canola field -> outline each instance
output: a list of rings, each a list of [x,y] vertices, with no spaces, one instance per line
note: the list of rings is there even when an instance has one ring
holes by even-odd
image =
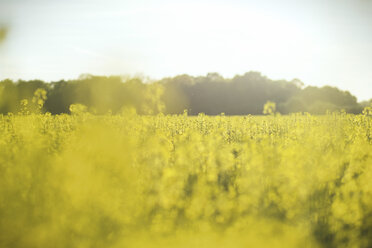
[[[320,116],[305,114],[295,114],[288,116],[249,116],[235,117],[202,115],[191,117],[186,114],[175,116],[140,116],[128,111],[121,115],[96,116],[76,110],[73,115],[28,114],[0,115],[0,247],[6,248],[31,247],[76,248],[95,247],[214,247],[372,247],[372,111],[368,108],[362,115],[337,113]]]

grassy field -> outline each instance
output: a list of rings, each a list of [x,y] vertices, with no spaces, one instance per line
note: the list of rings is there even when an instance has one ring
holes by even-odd
[[[243,117],[209,116],[140,116],[133,113],[99,116],[78,112],[74,115],[26,114],[0,116],[0,247],[80,247],[295,247],[372,247],[372,118],[368,115],[350,115],[343,113],[316,116],[296,114],[288,116]]]

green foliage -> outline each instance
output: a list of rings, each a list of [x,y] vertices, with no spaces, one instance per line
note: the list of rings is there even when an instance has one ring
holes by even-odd
[[[115,114],[121,113],[123,108],[134,108],[138,114],[182,114],[186,108],[191,116],[203,113],[210,115],[218,115],[222,113],[230,115],[262,114],[262,106],[268,101],[276,103],[277,111],[284,114],[299,112],[308,112],[312,114],[324,114],[328,111],[339,111],[344,110],[348,113],[360,113],[367,103],[358,104],[356,98],[348,92],[327,86],[322,88],[312,87],[302,88],[303,84],[298,80],[287,81],[281,80],[273,81],[256,72],[249,72],[243,75],[238,75],[230,79],[226,79],[216,73],[210,73],[205,76],[195,77],[187,75],[182,75],[171,78],[166,78],[156,82],[145,83],[139,78],[104,77],[85,75],[76,80],[47,83],[38,80],[13,82],[9,80],[0,81],[0,113],[17,113],[21,110],[20,101],[26,99],[31,103],[36,89],[43,89],[47,92],[42,109],[53,114],[70,113],[69,106],[78,103],[87,106],[87,112],[103,115],[109,112]]]
[[[0,82],[0,113],[6,114],[7,113],[18,113],[25,107],[21,105],[21,100],[27,100],[29,109],[29,111],[33,112],[37,111],[41,111],[44,106],[44,104],[47,100],[48,96],[48,92],[50,89],[50,85],[40,80],[24,81],[21,80],[14,84],[11,80],[4,80]]]
[[[360,103],[363,108],[372,106],[372,99],[368,100],[370,101],[364,101]]]
[[[123,115],[89,115],[80,110],[82,105],[71,105],[72,115],[29,114],[0,116],[0,247],[8,248],[31,247],[222,247],[372,247],[372,166],[372,119],[367,111],[362,116],[343,113],[318,116],[295,114],[288,116],[230,117],[222,115],[213,117],[201,114],[196,117],[185,114],[176,116],[163,115],[139,116],[129,107],[123,110]],[[26,100],[21,103],[26,106],[31,103]]]
[[[320,88],[309,86],[302,90],[297,93],[294,97],[290,98],[287,102],[283,104],[283,113],[298,112],[308,112],[314,114],[324,114],[328,111],[332,111],[331,112],[344,110],[349,113],[359,113],[362,111],[362,107],[357,102],[356,97],[351,95],[348,91],[342,91],[338,89],[333,87],[327,86]]]

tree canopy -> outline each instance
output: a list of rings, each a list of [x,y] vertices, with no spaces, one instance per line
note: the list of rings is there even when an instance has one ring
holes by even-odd
[[[48,83],[40,80],[20,81],[4,80],[0,82],[0,113],[18,113],[22,108],[21,101],[25,99],[31,101],[36,90],[41,89],[46,90],[46,99],[42,109],[53,114],[70,113],[70,104],[81,104],[87,107],[87,111],[98,114],[110,113],[118,113],[127,108],[133,108],[138,114],[154,114],[158,113],[175,114],[180,114],[187,110],[189,114],[194,115],[201,113],[212,115],[223,113],[227,115],[245,115],[249,114],[256,115],[263,113],[263,106],[269,101],[276,104],[276,111],[285,114],[296,112],[307,112],[315,114],[324,114],[327,110],[332,111],[344,110],[350,113],[360,113],[366,103],[359,104],[356,97],[335,87],[325,86],[320,88],[312,86],[304,87],[302,82],[297,79],[291,81],[281,80],[272,80],[257,72],[252,71],[232,78],[225,78],[217,73],[209,73],[205,76],[196,77],[184,74],[148,83],[139,78],[126,78],[115,76],[110,77],[86,75],[74,80],[64,80]]]

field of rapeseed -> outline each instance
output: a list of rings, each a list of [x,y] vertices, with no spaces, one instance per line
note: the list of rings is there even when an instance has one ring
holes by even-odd
[[[0,247],[192,247],[372,247],[372,119],[368,108],[361,116],[342,113],[317,116],[298,114],[287,116],[244,117],[210,116],[201,115],[192,118],[186,114],[175,116],[140,116],[128,111],[122,115],[93,116],[75,106],[74,115],[26,114],[0,116]]]

